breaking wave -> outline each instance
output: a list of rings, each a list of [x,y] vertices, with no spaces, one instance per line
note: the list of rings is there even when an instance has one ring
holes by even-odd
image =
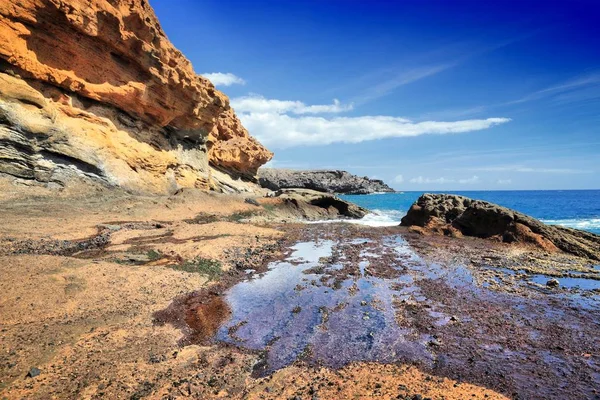
[[[586,230],[595,232],[600,231],[600,218],[593,218],[589,219],[542,219],[541,221],[547,224],[552,225],[558,225],[578,229],[582,230]]]

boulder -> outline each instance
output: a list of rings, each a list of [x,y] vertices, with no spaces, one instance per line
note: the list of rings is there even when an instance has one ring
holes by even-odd
[[[401,225],[412,227],[422,233],[433,233],[449,235],[461,235],[495,239],[510,243],[517,242],[528,243],[550,252],[561,250],[579,256],[600,261],[600,236],[591,233],[558,226],[547,225],[536,219],[508,208],[484,201],[471,199],[463,196],[443,194],[423,194],[410,208],[406,216],[402,218]]]
[[[344,218],[359,219],[367,215],[370,211],[350,202],[345,201],[333,195],[312,190],[306,189],[282,189],[274,193],[273,197],[282,202],[285,207],[294,214],[301,218],[309,220],[318,220]]]

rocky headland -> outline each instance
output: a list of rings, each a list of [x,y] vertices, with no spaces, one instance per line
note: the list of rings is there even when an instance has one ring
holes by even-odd
[[[334,193],[359,194],[394,191],[381,181],[353,176],[343,171],[278,171],[258,169],[273,156],[244,129],[226,97],[204,78],[195,74],[189,61],[167,40],[147,0],[25,0],[0,3],[0,348],[0,398],[219,399],[541,399],[596,398],[600,392],[599,324],[600,300],[599,236],[544,224],[525,215],[490,203],[449,195],[424,195],[413,205],[400,226],[378,228],[348,223],[305,223],[314,221],[363,218],[369,211],[336,197]]]
[[[309,189],[323,192],[343,194],[363,194],[396,192],[381,180],[356,176],[345,171],[335,170],[296,170],[265,168],[261,168],[258,173],[259,179],[259,184],[264,188],[275,190],[291,188],[298,188]]]

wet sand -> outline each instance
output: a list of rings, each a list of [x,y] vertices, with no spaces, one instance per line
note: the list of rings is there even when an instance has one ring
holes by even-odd
[[[598,398],[600,389],[600,292],[600,269],[583,259],[476,239],[421,236],[400,227],[376,228],[346,224],[251,224],[239,216],[254,208],[237,199],[190,193],[160,200],[118,196],[94,202],[85,196],[79,200],[9,199],[1,203],[5,224],[1,233],[0,278],[0,396],[7,398],[129,398],[370,399],[435,399],[494,398],[533,399]],[[559,287],[547,287],[547,280],[558,278]],[[33,366],[40,370],[39,376],[27,377]]]
[[[253,272],[221,294],[230,310],[218,329],[203,341],[240,348],[260,355],[260,360],[253,368],[253,375],[264,377],[290,365],[337,369],[359,362],[414,366],[429,374],[492,389],[509,397],[527,399],[596,398],[600,385],[600,362],[597,345],[600,341],[600,292],[594,288],[599,274],[586,261],[563,255],[540,254],[533,250],[516,248],[480,240],[417,236],[401,228],[372,228],[324,223],[295,229],[296,238],[281,260],[271,262],[264,273]],[[540,275],[514,271],[506,267],[528,264],[531,271],[542,267],[551,276],[575,274],[586,277],[580,288],[565,287],[549,288],[534,281]],[[535,265],[536,256],[544,260],[543,266]],[[568,261],[569,272],[562,271]]]

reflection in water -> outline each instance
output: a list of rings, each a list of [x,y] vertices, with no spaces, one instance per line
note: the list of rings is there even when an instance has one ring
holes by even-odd
[[[186,323],[195,333],[199,337],[210,337],[214,336],[220,326],[229,316],[231,311],[227,302],[220,296],[215,296],[205,303],[189,309],[186,315]]]
[[[570,289],[578,288],[584,290],[600,290],[600,280],[593,279],[581,277],[562,277],[558,278],[561,286]],[[531,281],[539,284],[546,285],[549,280],[555,278],[551,276],[544,275],[538,274],[540,275],[532,275],[530,278]]]
[[[344,243],[328,241],[298,243],[287,260],[271,264],[266,273],[235,285],[227,293],[226,298],[232,310],[232,318],[218,331],[217,340],[256,350],[267,350],[264,372],[270,372],[290,364],[299,357],[325,366],[338,367],[355,360],[390,362],[406,359],[429,363],[432,359],[427,347],[429,336],[420,334],[408,326],[404,327],[397,323],[394,302],[412,298],[424,300],[411,274],[437,276],[433,266],[430,270],[399,236],[385,240],[376,257],[385,256],[394,263],[389,267],[402,273],[395,279],[384,279],[367,273],[371,251],[362,251],[351,261],[347,250],[359,244],[369,244],[365,239]],[[318,264],[323,258],[332,257],[334,245],[338,251],[345,253],[344,264]],[[349,265],[358,266],[357,274],[339,271]],[[330,283],[339,272],[345,275],[336,286]],[[442,312],[435,315],[439,321],[449,319]],[[465,274],[457,274],[454,279],[460,280]]]
[[[186,343],[206,343],[213,340],[258,352],[261,360],[254,366],[254,375],[265,375],[300,360],[312,365],[322,365],[336,368],[354,361],[371,361],[415,364],[437,375],[490,387],[514,397],[515,393],[533,399],[593,398],[595,388],[600,386],[600,360],[595,356],[598,342],[600,302],[594,292],[566,293],[530,285],[521,272],[494,268],[515,280],[517,286],[504,285],[495,291],[478,285],[472,274],[473,269],[451,263],[427,263],[400,237],[382,235],[376,239],[320,240],[295,244],[288,259],[271,263],[266,272],[245,274],[246,279],[223,292],[214,289],[214,297],[189,295],[168,308],[158,320],[179,323],[179,309],[187,310],[186,321],[191,332]],[[561,284],[568,285],[572,281],[561,278]],[[343,229],[336,237],[344,237]]]

